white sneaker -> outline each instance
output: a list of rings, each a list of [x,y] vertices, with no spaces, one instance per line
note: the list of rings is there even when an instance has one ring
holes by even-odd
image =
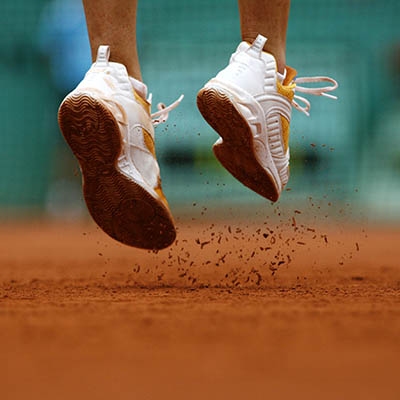
[[[155,153],[153,124],[163,122],[167,119],[169,111],[178,105],[183,96],[169,107],[159,104],[157,113],[150,114],[151,98],[146,100],[147,86],[129,76],[124,65],[109,61],[110,50],[108,46],[100,46],[96,60],[78,87],[65,98],[60,107],[58,116],[60,127],[65,138],[79,162],[82,174],[84,197],[90,213],[95,221],[108,235],[127,245],[149,249],[163,249],[175,241],[176,234],[173,219],[161,188],[160,172]],[[158,120],[151,119],[158,116]]]
[[[262,51],[267,38],[259,35],[253,43],[242,42],[231,57],[229,65],[221,71],[200,90],[197,99],[197,104],[202,115],[221,137],[213,146],[214,153],[223,166],[237,179],[252,190],[274,202],[278,199],[289,178],[289,128],[292,106],[308,115],[310,104],[306,99],[295,95],[295,91],[336,98],[325,93],[337,89],[338,83],[329,77],[296,78],[296,70],[286,66],[285,76],[278,74],[275,58],[270,54]],[[318,88],[298,87],[296,83],[330,81],[334,86]],[[303,101],[306,107],[301,107],[294,99]]]

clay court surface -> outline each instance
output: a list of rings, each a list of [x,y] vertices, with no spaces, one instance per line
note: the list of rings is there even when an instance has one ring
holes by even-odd
[[[275,399],[399,399],[400,331],[400,231],[392,227],[364,227],[358,224],[310,225],[296,214],[285,223],[201,222],[179,221],[180,230],[177,244],[157,254],[125,247],[109,239],[90,222],[73,224],[40,222],[3,224],[0,230],[0,398],[5,399]]]

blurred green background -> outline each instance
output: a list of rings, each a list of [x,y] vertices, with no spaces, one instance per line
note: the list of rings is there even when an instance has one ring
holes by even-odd
[[[326,205],[335,204],[335,211],[350,203],[356,217],[361,215],[380,220],[395,220],[400,218],[400,27],[400,0],[294,0],[292,4],[288,30],[287,63],[298,70],[299,76],[325,75],[334,77],[341,85],[337,91],[338,101],[311,96],[311,118],[294,111],[291,128],[291,180],[279,203],[283,207],[308,203],[309,197]],[[0,77],[2,85],[0,105],[3,122],[0,140],[0,213],[2,217],[35,214],[75,218],[85,214],[81,193],[78,168],[57,127],[57,109],[61,100],[79,81],[90,64],[89,47],[81,0],[2,0]],[[153,95],[154,102],[173,102],[182,92],[186,96],[179,108],[172,112],[168,121],[156,129],[157,149],[161,166],[164,189],[174,212],[191,208],[193,202],[227,209],[231,206],[246,210],[269,207],[269,203],[236,182],[215,160],[211,148],[217,136],[201,117],[195,105],[196,94],[203,84],[225,66],[240,40],[238,7],[236,0],[139,0],[138,21],[139,50],[144,79]]]

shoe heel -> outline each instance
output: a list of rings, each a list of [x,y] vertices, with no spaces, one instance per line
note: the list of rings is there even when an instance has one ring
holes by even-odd
[[[201,89],[197,97],[197,105],[202,115],[209,124],[222,138],[213,147],[213,151],[216,157],[219,161],[236,179],[249,188],[264,197],[274,202],[278,200],[279,194],[275,180],[270,172],[265,169],[260,163],[255,153],[255,147],[251,128],[244,117],[239,112],[231,100],[229,94],[225,93],[222,89],[211,87]]]

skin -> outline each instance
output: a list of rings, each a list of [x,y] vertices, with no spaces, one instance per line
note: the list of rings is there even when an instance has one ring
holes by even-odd
[[[138,56],[136,41],[136,26],[137,0],[83,0],[90,42],[93,62],[96,58],[98,46],[104,44],[110,45],[111,51],[110,61],[121,63],[125,65],[128,71],[129,75],[141,81],[142,78]]]
[[[118,62],[125,65],[130,76],[142,81],[136,41],[136,26],[137,0],[83,0],[92,54],[93,62],[96,58],[98,46],[102,44],[108,44],[111,48],[111,61]],[[239,0],[240,21],[242,40],[252,42],[259,33],[268,38],[264,50],[274,55],[277,61],[278,72],[283,73],[286,65],[286,35],[290,4],[290,0]]]
[[[278,71],[283,74],[286,64],[286,33],[287,29],[290,5],[290,0],[239,0],[239,6],[242,41],[253,42],[259,33],[268,38],[266,45],[264,46],[264,50],[272,54],[276,58]]]

